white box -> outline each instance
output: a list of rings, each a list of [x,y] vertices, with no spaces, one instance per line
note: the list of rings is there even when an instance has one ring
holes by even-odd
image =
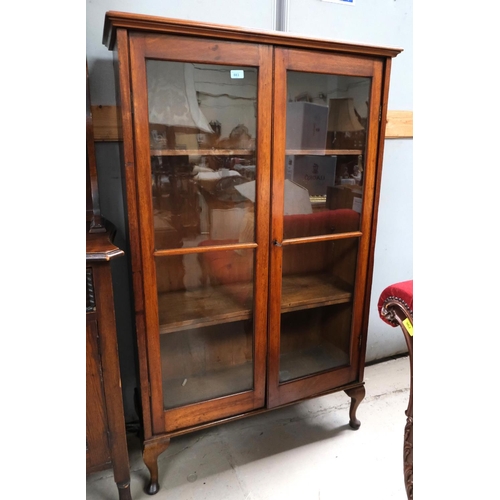
[[[294,150],[307,149],[325,149],[327,132],[328,112],[328,106],[314,103],[304,102],[287,102],[286,127],[286,148]]]
[[[328,186],[333,186],[335,182],[337,156],[331,156],[293,155],[286,155],[285,178],[290,180],[302,186],[308,190],[310,196],[326,196]]]

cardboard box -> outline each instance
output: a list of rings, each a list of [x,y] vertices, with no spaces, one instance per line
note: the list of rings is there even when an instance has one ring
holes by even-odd
[[[328,106],[314,103],[304,102],[287,102],[286,126],[286,148],[294,150],[307,149],[325,149],[327,132],[328,114]]]
[[[290,180],[302,186],[309,191],[309,196],[326,196],[328,186],[333,186],[335,182],[335,176],[337,156],[293,155],[286,155],[285,178]]]

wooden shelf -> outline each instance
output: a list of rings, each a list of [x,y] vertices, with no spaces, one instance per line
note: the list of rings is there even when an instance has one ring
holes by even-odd
[[[256,151],[254,150],[240,149],[204,149],[188,150],[166,149],[151,149],[150,152],[151,156],[184,156],[188,155],[205,156],[230,156],[255,155]],[[286,155],[314,155],[318,156],[339,155],[358,155],[363,154],[363,150],[359,149],[347,149],[343,150],[337,149],[291,149],[286,151]]]
[[[199,328],[224,323],[251,319],[251,309],[239,303],[231,292],[251,293],[252,284],[247,283],[222,286],[209,286],[192,290],[169,292],[160,294],[158,299],[160,334],[168,333],[195,328]]]
[[[281,308],[282,313],[287,312],[343,303],[350,302],[352,298],[352,293],[335,280],[324,275],[292,275],[283,277]]]
[[[188,155],[205,156],[232,156],[251,155],[255,155],[255,150],[239,149],[202,149],[188,150],[166,149],[150,149],[150,156],[184,156]]]
[[[363,154],[363,150],[359,149],[348,150],[348,149],[343,150],[337,149],[309,149],[311,150],[302,149],[298,150],[294,149],[289,149],[291,150],[286,150],[286,155],[314,155],[319,156],[338,155],[336,156],[343,155],[358,155]]]
[[[160,331],[161,335],[194,328],[200,328],[213,325],[252,319],[252,293],[253,285],[249,283],[237,283],[229,285],[209,286],[193,290],[169,292],[160,294],[158,300]],[[282,313],[348,302],[352,301],[352,292],[347,291],[345,287],[324,275],[292,275],[283,277],[282,290]]]
[[[99,142],[104,141],[122,141],[123,137],[122,126],[119,118],[120,114],[116,106],[94,105],[91,108],[93,117],[94,129],[94,140]],[[413,138],[413,111],[401,110],[387,110],[386,139],[409,138]]]

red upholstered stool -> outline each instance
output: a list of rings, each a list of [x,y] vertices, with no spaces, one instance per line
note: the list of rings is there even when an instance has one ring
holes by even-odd
[[[381,318],[390,325],[395,327],[399,326],[402,330],[408,347],[410,363],[410,394],[408,407],[405,413],[407,417],[404,436],[403,464],[405,485],[408,499],[413,499],[413,389],[413,280],[410,280],[393,284],[384,289],[380,296],[378,303],[378,310]]]

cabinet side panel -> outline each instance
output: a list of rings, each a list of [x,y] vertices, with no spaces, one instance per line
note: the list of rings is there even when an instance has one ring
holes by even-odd
[[[374,256],[377,228],[379,202],[380,198],[380,191],[385,139],[385,132],[387,124],[387,114],[390,76],[392,59],[387,57],[384,62],[380,62],[376,68],[381,76],[381,96],[380,117],[377,150],[376,171],[373,199],[373,211],[371,227],[369,261],[368,259],[365,301],[365,312],[363,318],[363,331],[368,331],[369,311],[373,276]],[[367,339],[365,335],[362,341],[360,353],[359,380],[363,380],[366,355],[366,347]]]
[[[143,284],[145,340],[147,355],[149,392],[151,396],[149,402],[151,410],[150,416],[151,430],[153,434],[164,432],[162,386],[160,358],[160,350],[157,301],[156,292],[156,269],[153,254],[155,245],[154,238],[154,228],[151,197],[150,155],[148,106],[143,101],[147,97],[146,56],[144,38],[140,36],[135,36],[130,38],[130,74],[131,91],[134,97],[132,104],[132,109],[134,120],[134,136],[133,140],[135,160],[138,220],[138,227],[137,238],[140,245],[141,257],[141,280]],[[143,401],[147,395],[143,394]]]
[[[136,327],[138,363],[139,374],[141,406],[143,431],[146,439],[151,436],[151,421],[148,376],[148,366],[143,315],[144,305],[142,279],[142,271],[138,217],[138,206],[136,186],[136,166],[133,139],[134,141],[132,106],[131,99],[129,53],[128,38],[126,30],[118,29],[115,53],[115,61],[119,85],[119,93],[117,97],[120,107],[120,112],[123,132],[122,167],[122,175],[125,180],[124,187],[124,200],[126,208],[128,232],[129,259],[134,293],[134,307]]]
[[[376,183],[378,167],[378,148],[380,129],[380,123],[379,119],[381,106],[382,82],[382,64],[378,61],[373,61],[373,71],[369,107],[369,121],[366,156],[366,169],[362,215],[362,223],[361,230],[363,234],[360,241],[357,270],[354,302],[355,314],[353,320],[353,331],[351,349],[353,366],[358,367],[359,376],[358,381],[362,381],[364,359],[363,346],[366,342],[368,309],[371,277],[371,263],[373,259],[373,247],[370,242],[374,231],[372,224],[374,213],[374,192]]]

